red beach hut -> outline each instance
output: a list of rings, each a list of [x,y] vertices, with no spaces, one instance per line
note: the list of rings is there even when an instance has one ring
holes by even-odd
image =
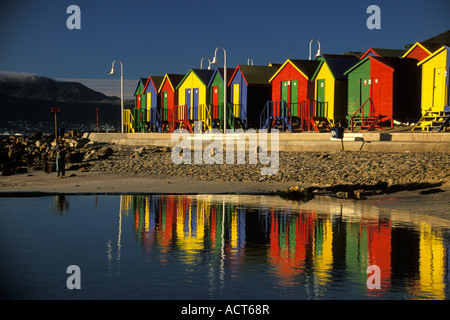
[[[380,57],[368,56],[357,64],[345,72],[348,76],[348,118],[351,129],[358,128],[362,130],[372,130],[375,128],[393,127],[393,120],[408,122],[420,117],[420,70],[417,65],[417,59],[392,57]]]
[[[311,118],[315,116],[315,107],[314,103],[315,89],[315,84],[311,80],[321,61],[288,59],[275,73],[269,80],[272,86],[272,101],[268,101],[261,115],[261,129],[267,129],[281,125],[283,129],[288,128],[292,131],[294,124],[298,124],[301,130],[311,130],[314,122]]]
[[[160,107],[161,105],[160,113],[161,121],[162,129],[161,127],[162,132],[166,131],[171,132],[174,130],[173,118],[174,106],[178,105],[178,92],[176,89],[179,83],[180,83],[184,76],[183,74],[166,74],[158,90],[158,92],[160,95],[161,102]]]

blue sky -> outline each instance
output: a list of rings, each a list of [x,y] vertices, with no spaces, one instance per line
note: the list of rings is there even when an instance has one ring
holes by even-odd
[[[93,0],[18,0],[0,2],[0,70],[33,73],[55,78],[100,79],[112,79],[108,75],[113,59],[123,60],[125,79],[136,81],[141,77],[171,73],[185,73],[191,68],[199,68],[202,57],[212,59],[216,46],[224,47],[227,52],[227,67],[234,67],[238,64],[247,64],[248,58],[252,58],[255,65],[266,65],[272,62],[283,63],[287,58],[308,59],[310,39],[319,38],[323,53],[342,53],[346,51],[366,51],[369,47],[402,48],[405,44],[423,40],[450,29],[450,2],[446,0],[393,0],[389,1],[363,0],[338,1],[334,0],[309,1],[297,0],[230,0],[226,1],[208,0],[151,0],[113,1]],[[70,30],[66,27],[67,7],[74,4],[81,8],[81,30]],[[367,7],[374,4],[381,8],[381,30],[370,30],[366,27]],[[220,50],[219,60],[223,62],[223,54]]]

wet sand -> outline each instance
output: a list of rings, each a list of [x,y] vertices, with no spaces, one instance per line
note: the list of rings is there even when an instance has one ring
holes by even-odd
[[[137,193],[146,194],[272,194],[276,190],[281,190],[296,185],[309,186],[304,184],[292,182],[244,181],[198,181],[183,177],[156,175],[145,176],[132,174],[88,172],[68,171],[65,178],[57,178],[55,173],[47,173],[40,171],[0,177],[0,196],[34,196],[58,193],[73,194],[133,194]],[[450,204],[450,185],[446,184],[438,188],[441,192],[426,194],[420,194],[424,190],[402,191],[385,195],[369,196],[366,200],[336,199],[336,201],[363,201],[368,204],[387,209],[404,211],[431,216],[443,219],[450,220],[450,213],[448,209]]]

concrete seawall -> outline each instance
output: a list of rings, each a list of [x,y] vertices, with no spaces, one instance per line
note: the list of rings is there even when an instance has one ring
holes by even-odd
[[[272,141],[278,134],[278,146],[280,151],[306,151],[327,152],[338,151],[343,149],[347,151],[390,152],[439,152],[450,153],[450,133],[420,132],[395,133],[377,132],[366,132],[362,133],[344,133],[344,140],[332,138],[330,133],[288,133],[268,134],[266,138],[268,149],[271,149]],[[220,141],[224,136],[221,134],[187,134],[182,136],[169,133],[85,133],[83,137],[95,142],[127,145],[162,146],[173,147],[185,139],[191,140],[192,146],[194,146],[193,141],[202,141],[203,145],[207,145],[215,141]],[[235,145],[248,139],[246,147],[251,145],[250,141],[257,143],[258,134],[253,134],[248,133],[239,133],[227,134],[225,137],[228,141],[234,141]]]

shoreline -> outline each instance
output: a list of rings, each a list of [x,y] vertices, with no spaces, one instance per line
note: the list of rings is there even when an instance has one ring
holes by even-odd
[[[262,195],[280,197],[277,191],[287,189],[293,186],[308,188],[312,184],[303,184],[299,182],[237,181],[208,181],[194,180],[184,177],[169,176],[165,175],[141,176],[133,174],[87,172],[76,172],[68,171],[65,178],[56,178],[55,173],[48,173],[38,171],[10,176],[0,177],[0,197],[26,197],[49,196],[60,194],[71,195],[131,195],[135,194],[146,195],[166,194],[207,195]],[[439,218],[450,221],[450,213],[446,209],[450,204],[450,184],[444,184],[437,188],[421,188],[413,190],[405,190],[387,194],[371,195],[362,200],[337,198],[332,196],[320,195],[315,197],[326,197],[332,201],[340,201],[352,203],[360,202],[383,209],[395,210]],[[420,194],[425,190],[439,190],[439,192],[427,194]]]
[[[71,150],[66,159],[66,177],[60,180],[56,176],[50,139],[36,134],[34,137],[10,139],[3,147],[3,158],[16,165],[17,171],[4,166],[0,181],[0,197],[39,196],[61,194],[71,195],[98,194],[122,195],[144,194],[267,195],[286,199],[324,197],[338,201],[356,201],[381,208],[400,210],[442,218],[450,220],[449,204],[450,180],[450,158],[445,148],[440,152],[418,152],[397,150],[396,152],[339,150],[317,151],[281,150],[265,159],[266,154],[257,150],[247,150],[245,157],[237,161],[239,155],[236,150],[229,165],[224,154],[217,156],[213,164],[207,164],[208,152],[203,151],[204,160],[197,162],[195,152],[189,156],[192,161],[176,164],[173,159],[173,149],[160,141],[152,141],[157,145],[112,143],[104,141],[93,141],[71,133],[74,137],[65,139]],[[422,146],[428,144],[423,139],[448,139],[449,135],[413,135],[419,139]],[[311,134],[301,138],[308,139],[329,139],[328,135]],[[288,144],[291,138],[299,139],[295,136],[284,135],[281,140]],[[275,169],[272,174],[262,175],[266,168]],[[400,142],[379,141],[392,147]],[[364,142],[370,138],[372,134],[364,136]],[[140,139],[130,138],[127,142]],[[327,142],[329,146],[337,142]]]

